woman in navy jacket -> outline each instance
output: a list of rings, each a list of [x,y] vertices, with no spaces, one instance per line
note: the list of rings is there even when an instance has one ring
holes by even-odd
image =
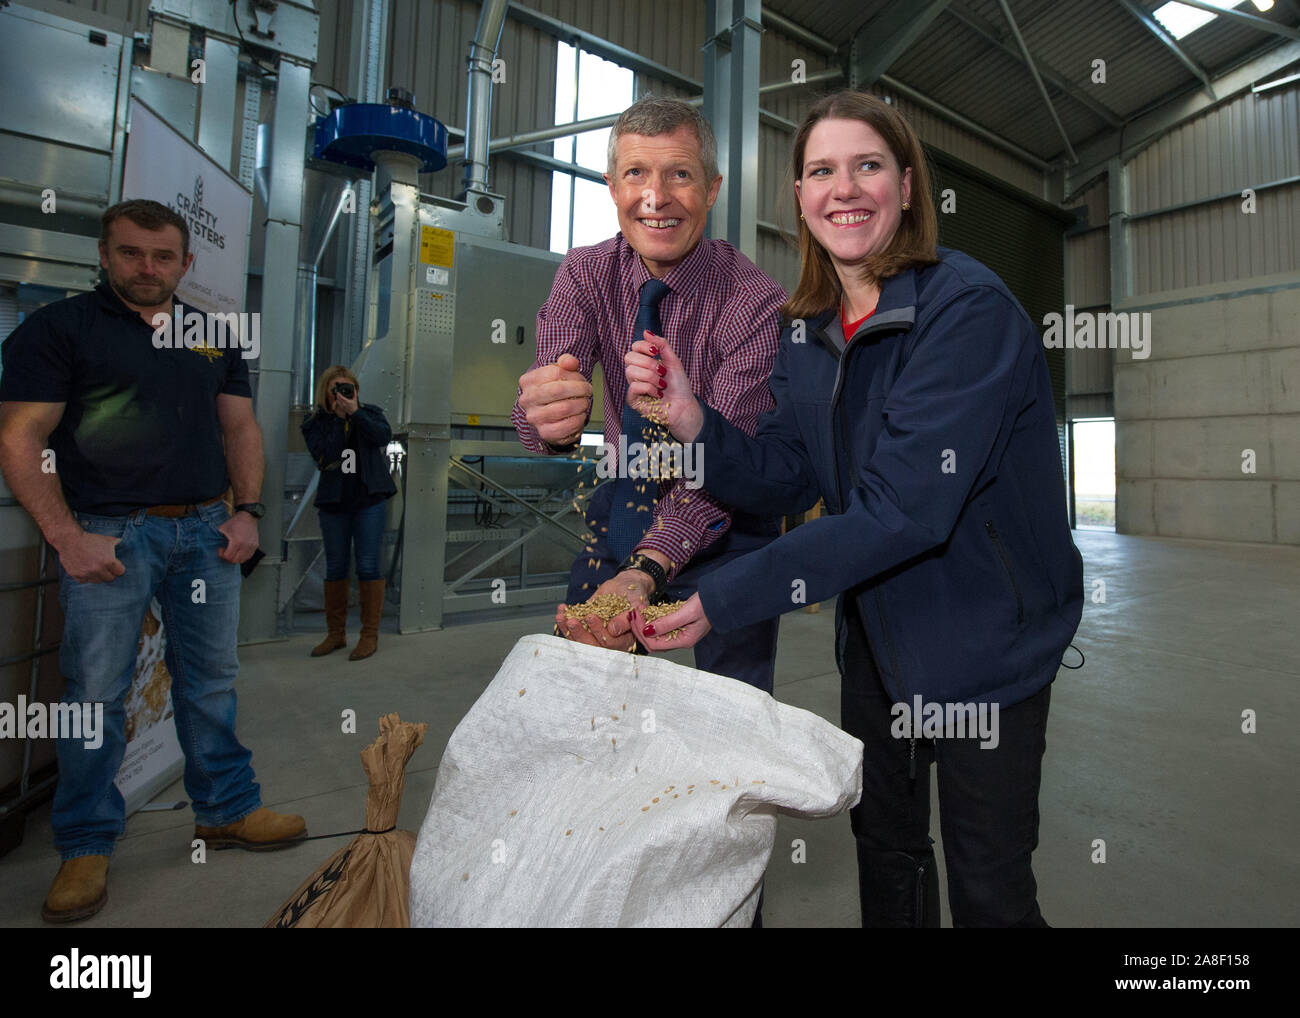
[[[729,630],[838,595],[835,654],[842,674],[842,726],[864,742],[864,795],[851,814],[857,842],[863,925],[938,926],[938,885],[929,827],[929,761],[936,760],[950,910],[957,926],[1043,926],[1030,859],[1037,842],[1039,782],[1050,687],[1082,614],[1082,563],[1069,531],[1053,401],[1040,335],[1023,309],[995,273],[961,252],[936,248],[936,218],[923,151],[913,129],[895,109],[870,95],[845,90],[818,101],[797,133],[792,160],[803,268],[769,386],[776,402],[751,439],[695,399],[672,348],[650,333],[625,357],[630,399],[660,396],[673,437],[701,445],[704,487],[743,511],[794,514],[825,500],[828,513],[710,574],[684,608],[649,625],[634,615],[638,636],[650,651],[690,646],[711,628]]]
[[[386,585],[380,573],[380,552],[386,516],[386,502],[397,490],[390,474],[387,448],[392,432],[381,407],[361,404],[357,379],[345,366],[328,367],[318,380],[315,410],[301,425],[308,449],[321,471],[316,500],[326,559],[324,591],[328,634],[311,652],[318,657],[346,646],[345,630],[349,587],[348,575],[349,557],[354,549],[361,608],[361,635],[349,659],[359,660],[375,653]]]

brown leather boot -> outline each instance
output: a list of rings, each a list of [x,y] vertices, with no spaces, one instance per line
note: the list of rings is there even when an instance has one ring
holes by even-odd
[[[88,855],[67,860],[62,863],[42,909],[42,918],[49,923],[65,923],[86,919],[100,911],[106,903],[106,876],[109,863],[109,855]]]
[[[326,636],[311,652],[311,656],[323,656],[337,649],[346,647],[346,637],[345,633],[348,603],[349,583],[348,579],[324,581],[325,612],[328,631]]]
[[[220,827],[195,826],[195,838],[204,840],[208,848],[216,849],[241,848],[252,851],[263,851],[282,848],[306,837],[306,823],[302,816],[279,814],[265,807],[261,807],[237,822]]]
[[[369,657],[376,651],[378,631],[383,609],[385,592],[385,579],[359,581],[362,626],[359,641],[349,657],[354,661]]]

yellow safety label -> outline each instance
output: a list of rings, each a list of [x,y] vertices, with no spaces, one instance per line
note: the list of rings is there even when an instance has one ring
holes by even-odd
[[[420,251],[420,263],[449,267],[453,265],[454,232],[427,226],[421,227]]]
[[[480,421],[479,415],[469,414],[467,417],[467,423],[470,425],[475,426],[479,425]]]

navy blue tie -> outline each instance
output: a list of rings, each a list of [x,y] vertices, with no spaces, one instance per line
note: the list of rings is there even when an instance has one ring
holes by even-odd
[[[625,476],[624,464],[619,456],[619,474],[615,481],[609,524],[608,544],[615,557],[621,561],[631,554],[651,524],[659,482],[653,478],[631,478]],[[652,277],[642,286],[634,327],[633,342],[643,340],[646,329],[656,335],[662,335],[662,327],[658,311],[659,302],[671,289],[661,281]],[[648,446],[655,438],[646,432],[651,423],[626,401],[621,417],[621,430],[629,447],[638,441]],[[635,463],[635,458],[629,455],[628,460]]]

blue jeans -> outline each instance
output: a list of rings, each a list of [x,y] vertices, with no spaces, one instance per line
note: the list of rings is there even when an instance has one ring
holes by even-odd
[[[125,828],[124,801],[113,782],[125,753],[125,707],[134,671],[142,621],[153,597],[160,602],[165,633],[165,662],[170,673],[175,726],[185,758],[184,783],[199,825],[222,826],[238,821],[261,806],[260,790],[251,767],[251,753],[235,738],[236,696],[233,686],[239,667],[236,651],[240,592],[240,567],[217,558],[226,539],[217,529],[229,516],[221,502],[179,519],[146,516],[143,510],[117,517],[75,513],[85,531],[120,538],[115,551],[126,572],[109,583],[78,583],[60,567],[60,601],[66,618],[59,661],[66,685],[62,703],[104,703],[103,745],[87,750],[82,740],[60,739],[57,743],[59,778],[52,811],[54,842],[64,860],[87,855],[110,855]]]
[[[724,634],[712,629],[693,649],[697,669],[737,679],[772,695],[779,617],[758,622]],[[732,528],[721,538],[693,558],[669,584],[666,592],[668,600],[685,600],[695,593],[702,576],[739,556],[764,546],[779,534],[779,525],[735,512]],[[572,564],[566,603],[572,605],[589,600],[599,585],[615,576],[620,563],[609,548],[603,528],[607,527],[614,487],[613,482],[605,482],[592,496],[586,511],[587,530],[595,536],[591,552],[583,551]]]
[[[386,519],[387,501],[360,510],[339,512],[322,509],[318,510],[319,522],[326,558],[325,580],[330,581],[347,580],[350,551],[355,553],[357,577],[361,582],[381,579],[380,564],[380,552]]]

